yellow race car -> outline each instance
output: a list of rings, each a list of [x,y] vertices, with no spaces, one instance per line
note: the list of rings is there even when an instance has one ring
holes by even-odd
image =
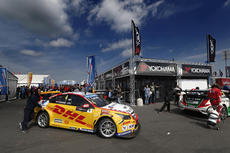
[[[42,128],[45,128],[49,126],[64,128],[69,129],[83,131],[95,133],[98,132],[102,137],[109,138],[115,136],[134,137],[139,130],[140,126],[138,122],[138,116],[131,107],[126,105],[115,103],[114,102],[110,103],[101,98],[97,94],[78,92],[72,92],[70,93],[61,93],[50,97],[49,100],[41,100],[39,103],[43,109],[37,107],[35,110],[36,118],[38,126]]]

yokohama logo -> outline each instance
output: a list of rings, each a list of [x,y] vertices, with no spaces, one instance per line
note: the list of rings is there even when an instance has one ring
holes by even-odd
[[[194,73],[210,73],[210,69],[206,69],[196,68],[191,68],[191,72]]]
[[[175,72],[175,68],[173,67],[168,67],[170,66],[165,67],[161,66],[149,66],[150,70],[150,71],[159,72]]]

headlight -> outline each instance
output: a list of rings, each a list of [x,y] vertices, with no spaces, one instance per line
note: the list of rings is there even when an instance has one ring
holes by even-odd
[[[119,115],[123,120],[127,120],[131,119],[130,115],[116,114]]]

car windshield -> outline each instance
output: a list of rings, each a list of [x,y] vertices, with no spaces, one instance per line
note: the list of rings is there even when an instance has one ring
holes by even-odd
[[[110,103],[108,101],[104,100],[105,99],[98,97],[100,96],[94,96],[90,97],[85,97],[98,107],[102,107],[107,105]]]

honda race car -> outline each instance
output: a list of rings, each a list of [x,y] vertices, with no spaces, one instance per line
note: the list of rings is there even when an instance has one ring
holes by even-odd
[[[207,109],[212,106],[211,105],[210,99],[208,97],[208,90],[196,90],[192,91],[184,91],[183,94],[183,98],[181,98],[181,99],[178,105],[179,105],[180,109],[185,110],[199,111],[200,112],[204,114],[207,114]],[[222,91],[221,99],[221,103],[220,104],[222,107],[222,115],[223,113],[225,117],[230,116],[230,101],[227,95],[229,95],[229,92],[227,91]]]
[[[45,128],[49,126],[57,127],[75,130],[90,132],[94,133],[97,132],[103,137],[108,138],[115,136],[119,136],[134,137],[136,133],[139,129],[138,116],[131,107],[125,105],[112,102],[113,103],[109,103],[103,99],[102,99],[96,94],[89,93],[85,94],[81,92],[75,92],[71,93],[63,93],[52,96],[47,100],[42,100],[38,103],[45,109],[38,108],[38,106],[35,110],[38,127]]]

